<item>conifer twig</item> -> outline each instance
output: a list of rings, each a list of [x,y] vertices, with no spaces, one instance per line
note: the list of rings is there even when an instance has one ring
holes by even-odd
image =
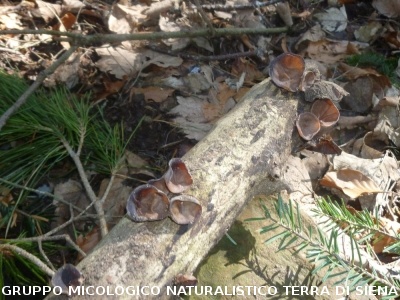
[[[25,250],[15,245],[7,244],[0,244],[0,251],[3,250],[9,250],[18,254],[19,255],[24,257],[32,262],[37,266],[45,273],[49,276],[51,277],[56,273],[51,269],[44,263],[38,258]]]
[[[108,232],[107,224],[105,218],[104,210],[101,202],[97,197],[92,188],[85,173],[84,168],[77,153],[73,150],[69,143],[62,137],[62,142],[69,155],[72,159],[77,169],[84,187],[87,194],[91,202],[94,206],[96,211],[99,222],[100,231],[103,238]]]
[[[31,94],[41,85],[43,81],[57,69],[61,64],[67,60],[70,56],[77,48],[77,46],[71,46],[71,48],[67,50],[64,54],[62,54],[60,58],[55,61],[50,67],[39,73],[36,80],[19,98],[0,118],[0,131],[6,123],[10,116],[16,112],[28,99]]]
[[[36,242],[40,243],[44,241],[49,241],[64,240],[72,247],[83,256],[84,256],[85,258],[86,254],[83,250],[82,251],[76,243],[72,241],[71,237],[67,234],[65,234],[50,236],[47,233],[40,236],[35,237],[23,238],[19,238],[11,241],[26,242]],[[73,221],[77,219],[72,217]]]

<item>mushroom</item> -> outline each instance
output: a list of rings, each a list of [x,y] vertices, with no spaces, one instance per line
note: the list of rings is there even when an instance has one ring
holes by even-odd
[[[166,194],[168,194],[170,192],[167,187],[165,182],[164,177],[163,177],[156,179],[152,179],[148,181],[148,185],[149,184],[155,187]]]
[[[152,185],[146,184],[137,187],[130,195],[127,202],[127,212],[129,216],[132,220],[137,222],[150,221],[160,220],[166,218],[168,215],[169,204],[169,200],[166,194]]]
[[[292,92],[296,92],[302,87],[303,75],[305,68],[305,63],[304,59],[300,56],[292,53],[284,53],[276,57],[270,64],[269,73],[272,80],[277,86]]]
[[[324,98],[326,99],[319,99],[314,102],[311,109],[311,113],[313,113],[319,120],[322,127],[328,127],[333,125],[337,123],[339,119],[340,115],[340,113],[336,106],[334,104],[330,99]]]
[[[320,123],[318,119],[313,113],[307,112],[302,112],[298,117],[296,121],[296,126],[298,130],[299,135],[304,139],[307,140],[311,140],[320,130]]]
[[[193,182],[192,177],[187,168],[184,162],[179,158],[174,158],[169,161],[169,167],[167,171],[164,176],[165,183],[170,192],[175,193],[181,193],[188,189]]]
[[[174,281],[175,285],[177,285],[187,287],[192,286],[196,286],[198,282],[197,278],[191,274],[179,274],[175,277]]]
[[[170,204],[170,216],[173,221],[180,225],[187,224],[192,224],[197,221],[200,216],[202,212],[202,208],[199,202],[195,197],[187,195],[179,195],[172,198]]]
[[[84,279],[82,274],[81,273],[74,265],[70,264],[67,264],[62,267],[58,269],[52,277],[51,282],[54,287],[60,287],[62,291],[62,293],[67,294],[69,293],[69,287],[71,286],[76,287],[82,285]]]

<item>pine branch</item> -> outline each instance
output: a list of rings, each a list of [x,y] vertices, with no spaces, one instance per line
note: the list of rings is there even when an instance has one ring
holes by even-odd
[[[380,229],[379,220],[377,214],[374,219],[368,211],[360,211],[353,214],[346,208],[344,204],[340,205],[331,201],[328,201],[322,198],[317,200],[317,209],[314,211],[317,215],[329,217],[332,221],[332,223],[339,224],[346,224],[347,226],[346,230],[352,234],[364,232],[366,237],[371,237],[377,235],[389,237],[400,242],[400,237],[396,235]],[[361,240],[365,241],[366,239],[365,237]]]
[[[45,273],[49,276],[51,277],[53,276],[55,272],[51,269],[39,259],[25,250],[17,246],[9,244],[0,244],[0,251],[9,250],[29,260],[35,264],[37,266]]]
[[[55,71],[62,63],[66,61],[69,57],[77,48],[77,46],[73,46],[64,53],[64,54],[49,67],[38,75],[36,80],[24,93],[0,118],[0,131],[6,123],[10,116],[16,112],[29,98],[48,76],[55,72]]]
[[[99,225],[102,237],[103,237],[108,233],[108,229],[102,204],[100,200],[98,199],[91,186],[86,175],[84,168],[77,153],[73,150],[71,146],[64,137],[62,140],[63,145],[74,162],[75,166],[76,166],[85,190],[90,200],[93,204],[97,214],[97,217],[99,221]]]
[[[265,242],[267,244],[280,240],[279,249],[295,249],[295,253],[305,250],[307,259],[312,260],[316,265],[312,273],[315,274],[327,266],[328,269],[322,281],[344,274],[342,271],[333,275],[333,271],[338,267],[344,268],[346,274],[346,278],[341,278],[336,284],[344,283],[344,281],[349,282],[350,287],[354,287],[357,284],[378,284],[390,287],[395,289],[397,293],[400,293],[400,284],[386,273],[379,272],[379,276],[372,264],[370,264],[371,272],[362,264],[361,253],[358,243],[351,235],[349,236],[351,250],[352,248],[351,258],[343,258],[338,238],[345,233],[334,223],[335,227],[331,228],[329,237],[324,236],[327,234],[317,227],[317,232],[310,226],[306,229],[303,225],[303,221],[297,203],[296,204],[296,210],[289,199],[289,204],[284,203],[283,198],[279,195],[278,200],[275,204],[275,210],[278,218],[274,218],[265,205],[263,206],[265,217],[248,219],[248,221],[271,220],[273,223],[260,229],[260,233],[265,233],[282,227],[283,231],[274,235]]]

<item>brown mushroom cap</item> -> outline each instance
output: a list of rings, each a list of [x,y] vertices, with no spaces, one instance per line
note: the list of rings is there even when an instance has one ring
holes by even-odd
[[[148,185],[142,185],[137,187],[130,195],[127,202],[127,212],[130,218],[134,221],[138,222],[160,220],[166,218],[168,215],[169,204],[169,200],[166,194],[159,190],[155,187],[151,185],[147,184]]]
[[[169,167],[167,171],[164,175],[165,184],[172,193],[181,193],[188,189],[193,182],[192,177],[184,162],[179,158],[174,158],[169,161]]]
[[[202,208],[199,202],[195,197],[187,195],[180,195],[172,198],[170,205],[170,216],[172,220],[178,224],[191,224],[197,221],[200,216],[202,212]]]
[[[331,100],[326,98],[327,99],[319,99],[314,102],[311,109],[311,113],[313,113],[319,120],[321,124],[321,126],[326,127],[332,126],[332,125],[336,124],[339,119],[340,115],[340,112]]]
[[[289,53],[283,53],[275,58],[270,65],[269,74],[272,80],[276,85],[289,91],[294,92],[298,91],[301,87],[303,79],[303,75],[305,68],[305,63],[304,59],[300,56],[295,54]]]
[[[82,284],[84,279],[82,274],[74,265],[70,264],[67,264],[58,269],[52,277],[51,282],[54,287],[59,286],[57,287],[61,287],[62,293],[67,294],[69,293],[69,288],[70,286],[74,287],[79,286]]]
[[[320,123],[318,119],[313,113],[307,112],[302,112],[298,117],[296,121],[296,126],[298,130],[299,135],[304,139],[307,140],[311,140],[320,130]]]
[[[169,191],[167,186],[166,185],[164,177],[163,177],[156,179],[152,179],[148,181],[148,185],[149,184],[155,187],[166,194],[167,194],[171,191]]]

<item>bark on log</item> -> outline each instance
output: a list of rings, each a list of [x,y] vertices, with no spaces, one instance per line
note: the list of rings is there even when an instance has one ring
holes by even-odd
[[[286,184],[283,176],[284,166],[291,150],[293,125],[295,121],[300,94],[289,93],[278,88],[268,79],[252,88],[235,108],[218,122],[214,129],[188,153],[183,158],[193,176],[194,184],[187,193],[199,199],[204,210],[199,221],[191,226],[180,226],[167,219],[157,222],[135,223],[126,218],[122,219],[88,256],[77,266],[85,276],[85,286],[108,286],[112,289],[118,286],[159,286],[162,294],[154,298],[170,298],[166,293],[166,287],[173,284],[174,277],[180,273],[192,273],[212,247],[217,243],[234,221],[241,210],[252,197],[258,194],[270,194],[285,188]],[[117,299],[140,299],[144,296],[131,296],[124,294]],[[93,296],[84,295],[73,299],[93,299]],[[113,298],[105,295],[104,299]],[[96,299],[104,298],[96,295]]]

